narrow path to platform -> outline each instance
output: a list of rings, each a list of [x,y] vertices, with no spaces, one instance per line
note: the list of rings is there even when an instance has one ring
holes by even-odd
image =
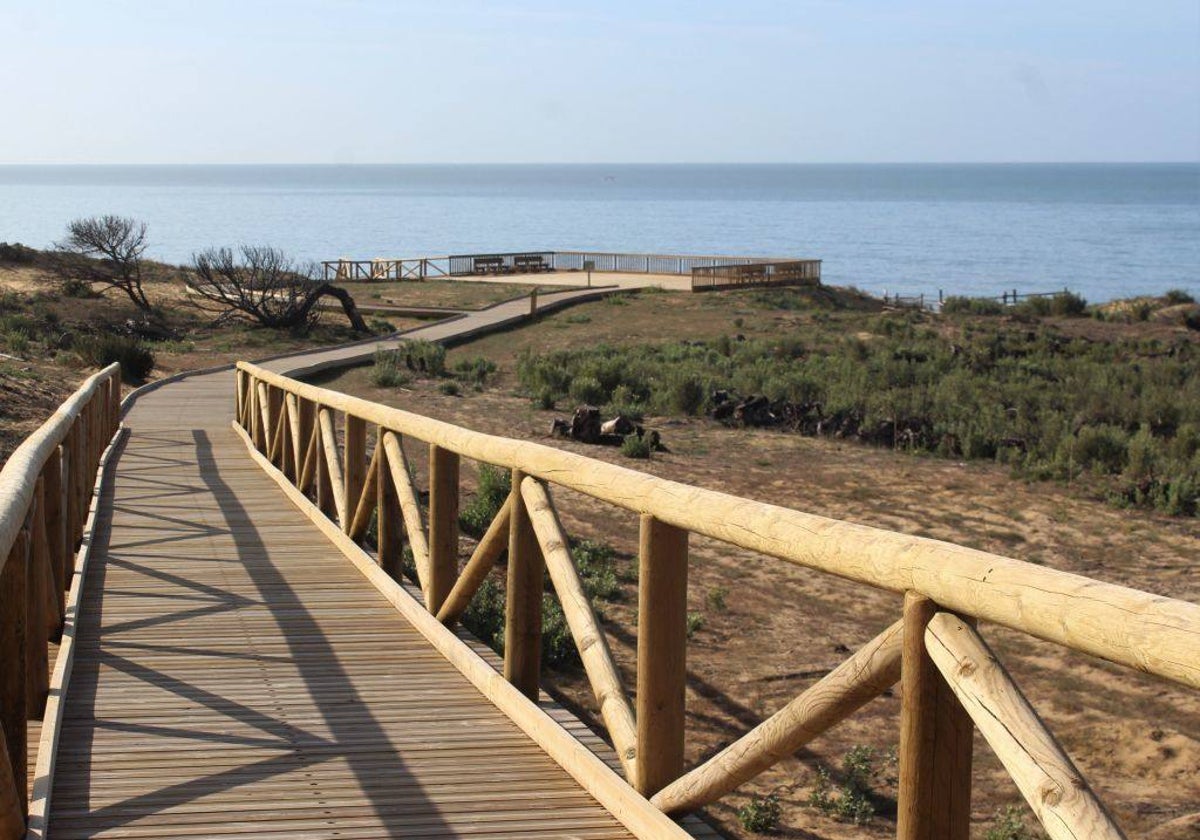
[[[256,466],[232,430],[233,375],[227,372],[185,378],[143,395],[125,418],[131,432],[119,451],[115,477],[106,493],[82,604],[74,671],[69,687],[51,807],[50,837],[272,837],[305,838],[462,837],[628,837],[626,830],[479,693],[415,631]]]

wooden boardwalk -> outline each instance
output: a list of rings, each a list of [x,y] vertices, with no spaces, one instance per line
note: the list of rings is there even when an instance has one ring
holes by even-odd
[[[48,829],[52,838],[133,837],[342,838],[427,837],[630,837],[629,832],[435,650],[291,502],[251,458],[232,428],[234,375],[227,371],[185,378],[140,396],[124,420],[130,432],[118,448],[115,473],[103,496],[79,615],[75,657],[58,748]],[[582,741],[603,755],[607,746],[544,695],[541,707]],[[337,361],[374,351],[369,345],[274,363],[281,370]],[[461,330],[521,312],[518,304],[456,325]],[[446,325],[423,329],[441,338]]]

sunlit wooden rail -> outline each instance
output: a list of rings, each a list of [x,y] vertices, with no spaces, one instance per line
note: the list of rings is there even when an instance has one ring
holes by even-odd
[[[46,714],[50,687],[50,649],[60,641],[67,613],[67,594],[75,581],[75,555],[82,542],[100,459],[119,425],[121,381],[117,363],[91,376],[46,422],[14,451],[0,472],[0,642],[0,814],[0,837],[23,837],[30,811],[28,721],[41,721]]]
[[[560,732],[541,726],[534,707],[539,681],[542,594],[547,573],[560,601],[626,778],[660,812],[677,816],[711,803],[806,744],[900,680],[902,688],[898,833],[902,839],[968,837],[973,731],[978,728],[1052,838],[1114,838],[1125,836],[987,644],[978,622],[995,624],[1200,690],[1200,606],[942,542],[837,521],[669,481],[541,445],[491,436],[296,381],[241,362],[236,381],[236,425],[257,460],[336,545],[371,576],[399,578],[402,541],[408,540],[424,604],[394,602],[419,628],[456,622],[504,550],[508,554],[503,678],[461,654],[451,641],[436,645],[472,682],[614,814],[632,813],[626,787],[616,784]],[[902,616],[849,659],[754,729],[697,767],[685,768],[686,594],[689,532],[905,596]],[[571,559],[551,494],[557,485],[640,514],[639,600],[636,693],[631,701]],[[460,572],[456,548],[460,461],[462,457],[512,470],[512,493]],[[404,446],[428,446],[428,511],[423,511]],[[373,515],[378,523],[377,552],[370,555],[361,545]],[[641,822],[634,831],[662,831]]]

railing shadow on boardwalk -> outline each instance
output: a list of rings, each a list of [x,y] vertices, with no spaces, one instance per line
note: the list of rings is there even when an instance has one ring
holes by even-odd
[[[390,837],[405,837],[405,830],[395,826],[396,791],[406,789],[404,820],[420,819],[423,833],[453,834],[430,800],[412,796],[422,790],[419,782],[395,753],[382,765],[378,753],[354,748],[365,739],[385,748],[389,736],[355,690],[332,645],[302,599],[268,555],[266,543],[224,476],[208,435],[204,430],[192,431],[201,476],[210,495],[218,501],[225,528],[205,524],[200,517],[151,515],[139,507],[138,516],[160,519],[170,536],[111,545],[109,527],[96,534],[97,547],[108,559],[95,568],[87,585],[110,595],[122,593],[105,587],[109,567],[124,568],[193,593],[173,596],[184,602],[197,601],[198,606],[100,629],[99,655],[85,657],[77,664],[72,699],[76,708],[94,709],[99,670],[108,667],[263,733],[257,737],[187,728],[96,719],[92,733],[106,730],[246,747],[279,754],[164,787],[92,810],[86,818],[93,831],[109,830],[217,793],[340,759],[344,760],[358,783],[363,801],[374,811]],[[165,646],[120,640],[121,633],[207,615],[230,613],[252,606],[264,606],[286,631],[281,634],[290,655],[279,659],[293,663],[331,734],[328,738],[134,660],[124,653],[139,651],[176,654],[201,660],[235,658],[262,661],[263,653],[242,653],[187,646]],[[157,544],[223,534],[233,535],[238,565],[248,573],[261,598],[253,599],[152,567]],[[159,482],[150,492],[157,500],[174,493],[189,495],[195,490],[185,484],[165,485]],[[85,613],[84,622],[99,628],[103,611],[98,607]],[[346,688],[335,700],[321,686],[335,683]],[[73,758],[91,758],[91,751],[74,742]],[[163,447],[176,448],[176,441],[162,440]]]

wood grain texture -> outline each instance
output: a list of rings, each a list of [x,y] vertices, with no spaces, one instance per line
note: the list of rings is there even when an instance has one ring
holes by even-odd
[[[632,707],[619,675],[613,656],[569,551],[569,541],[562,528],[552,502],[544,486],[534,478],[525,478],[519,487],[547,569],[604,721],[630,784],[637,788],[637,730]]]
[[[507,837],[629,837],[628,831],[470,682],[291,504],[229,429],[194,425],[221,412],[192,413],[190,426],[178,423],[179,407],[164,399],[149,399],[128,414],[131,429],[112,484],[111,501],[94,543],[88,582],[81,593],[74,673],[64,708],[50,817],[51,836],[58,837]],[[231,415],[231,375],[222,389],[226,423]]]
[[[999,624],[1195,688],[1200,688],[1200,605],[1135,590],[953,544],[830,519],[664,479],[533,442],[501,438],[296,381],[256,366],[239,362],[239,367],[261,378],[393,430],[459,453],[463,457],[514,469],[639,513],[649,513],[668,524],[754,551],[898,593],[915,591],[953,611]]]
[[[1115,840],[1125,836],[975,628],[956,616],[940,612],[930,619],[924,635],[929,655],[1016,784],[1052,840]]]

